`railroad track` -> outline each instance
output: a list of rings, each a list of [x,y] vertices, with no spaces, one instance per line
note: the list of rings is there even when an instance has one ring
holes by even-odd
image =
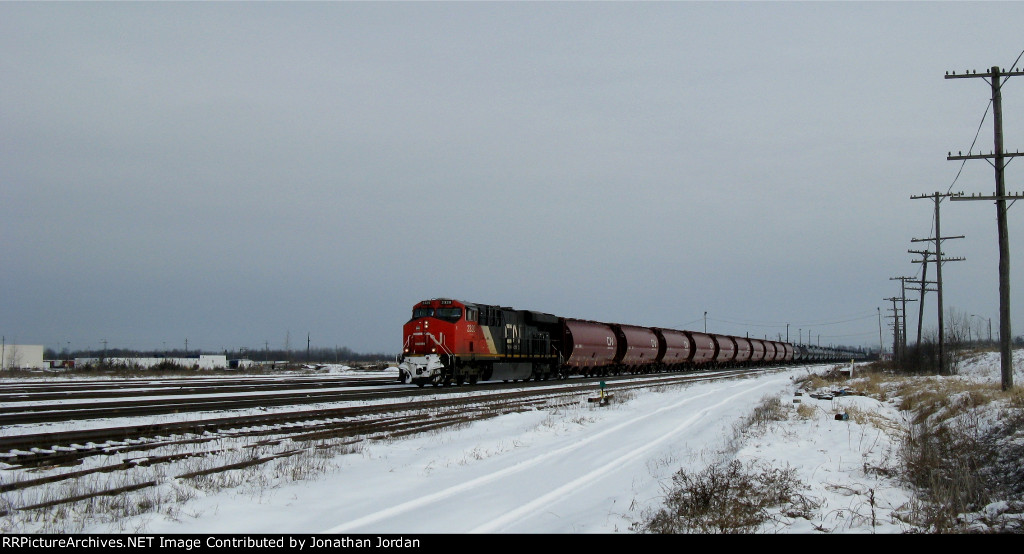
[[[201,412],[219,412],[257,408],[269,408],[304,404],[367,401],[373,401],[388,397],[437,395],[439,391],[434,387],[422,388],[398,384],[393,380],[354,380],[334,380],[317,386],[330,390],[314,390],[313,384],[304,381],[264,382],[258,386],[237,384],[208,386],[205,382],[197,384],[195,380],[153,389],[150,383],[140,387],[138,383],[131,383],[125,388],[108,387],[60,392],[45,390],[35,393],[6,393],[0,390],[0,427],[127,417],[138,417]],[[475,391],[534,385],[508,383],[487,383],[451,389],[458,391]],[[573,380],[579,382],[594,382],[596,378]]]
[[[5,478],[0,485],[0,496],[101,473],[120,472],[196,458],[211,458],[241,450],[253,453],[242,460],[225,463],[212,462],[200,469],[173,475],[175,481],[258,465],[325,448],[351,445],[368,440],[385,440],[469,423],[476,420],[513,412],[576,405],[595,392],[594,380],[576,380],[533,387],[521,387],[514,390],[485,390],[483,394],[461,395],[448,394],[432,398],[341,407],[201,419],[180,422],[0,436],[0,458],[10,470],[22,469],[15,479]],[[0,504],[0,517],[19,511],[40,509],[102,496],[116,495],[158,485],[155,479],[143,479],[136,482],[35,502],[18,503],[7,499]],[[724,371],[705,374],[664,374],[618,381],[613,386],[618,394],[632,389],[661,387],[687,382],[722,378]],[[765,369],[727,372],[734,378]],[[277,448],[269,453],[258,453],[270,447]],[[47,473],[37,478],[29,472]],[[109,462],[97,462],[105,458],[115,458]],[[67,468],[89,465],[80,469]]]
[[[379,386],[395,383],[397,378],[370,375],[365,377],[349,376],[306,376],[211,378],[176,378],[160,379],[136,378],[111,381],[92,380],[67,382],[20,382],[0,383],[0,403],[51,400],[75,400],[120,397],[203,394],[235,394],[245,392],[274,391],[297,389]]]
[[[292,419],[302,420],[310,414],[279,414],[272,418],[282,421],[276,426],[264,418],[260,421],[236,421],[232,423],[251,425],[200,434],[184,434],[179,437],[114,441],[109,439],[102,444],[72,444],[66,447],[32,448],[8,457],[7,464],[12,467],[30,467],[54,469],[59,465],[76,463],[85,458],[97,456],[120,457],[119,461],[79,470],[58,471],[43,477],[13,480],[0,484],[0,494],[24,490],[101,473],[123,471],[200,457],[210,457],[237,451],[237,446],[217,447],[208,446],[229,439],[235,441],[245,438],[264,437],[241,447],[254,452],[261,448],[282,445],[287,447],[270,454],[253,455],[242,461],[220,464],[175,475],[173,479],[190,479],[221,472],[250,467],[316,450],[326,446],[349,445],[368,440],[385,440],[459,425],[512,412],[579,404],[579,390],[565,390],[542,395],[530,394],[528,390],[474,400],[469,398],[407,403],[400,405],[391,404],[365,410],[360,416],[346,419],[324,420],[296,424]],[[0,507],[0,517],[19,511],[40,509],[105,496],[115,495],[158,485],[156,480],[144,480],[131,484],[33,503]],[[187,451],[164,455],[145,453],[187,445],[194,448]],[[403,410],[399,415],[392,415],[396,409]],[[27,439],[39,440],[38,436]]]

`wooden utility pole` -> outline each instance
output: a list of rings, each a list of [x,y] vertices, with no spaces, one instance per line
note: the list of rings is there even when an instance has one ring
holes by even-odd
[[[969,153],[965,155],[959,153],[955,156],[949,153],[947,160],[988,159],[995,170],[995,194],[990,196],[976,196],[966,197],[961,193],[953,197],[952,200],[994,200],[997,208],[997,231],[999,247],[999,279],[1000,345],[1002,390],[1008,390],[1013,387],[1013,377],[1012,356],[1010,347],[1012,338],[1010,314],[1010,266],[1009,255],[1006,200],[1024,198],[1021,194],[1007,195],[1005,191],[1004,172],[1007,157],[1022,156],[1021,152],[1011,153],[1004,152],[1003,147],[1001,88],[1006,79],[1012,76],[1024,75],[1022,71],[1015,69],[1011,71],[1000,70],[999,66],[993,66],[989,73],[951,74],[947,72],[945,79],[968,78],[987,78],[992,90],[992,97],[994,132],[994,151],[987,155]]]
[[[922,277],[920,281],[910,281],[919,286],[920,295],[919,300],[919,315],[917,323],[917,337],[916,344],[921,345],[924,304],[925,292],[937,292],[937,289],[933,289],[927,288],[927,285],[938,283],[935,281],[929,281],[926,279],[928,263],[934,260],[929,260],[928,257],[933,254],[929,251],[922,251],[908,250],[909,253],[919,254],[923,256],[923,260],[916,260],[912,263],[922,263]]]
[[[916,300],[906,298],[906,282],[909,281],[914,282],[913,277],[893,277],[889,280],[901,280],[901,297],[903,317],[902,321],[901,350],[901,358],[905,355],[907,347],[907,336],[906,332],[907,328],[906,313],[906,303],[915,301]]]
[[[944,260],[941,245],[943,240],[951,239],[964,238],[964,236],[958,236],[942,237],[940,230],[940,207],[941,199],[951,195],[936,192],[931,195],[924,195],[912,196],[911,199],[932,198],[935,204],[934,210],[935,232],[934,237],[923,239],[912,239],[912,242],[918,242],[933,241],[935,250],[937,293],[938,323],[938,344],[940,368],[940,372],[945,373],[947,368],[945,356],[944,339],[944,325],[942,279],[941,265],[946,261],[963,261],[965,258],[948,258]]]
[[[906,281],[913,283],[913,278],[908,278],[908,276],[899,276],[899,278],[889,278],[889,281],[900,281],[900,295],[899,299],[903,306],[903,318],[901,323],[900,321],[900,345],[899,357],[904,357],[906,354],[906,302],[916,302],[916,300],[906,297]]]
[[[921,345],[922,326],[923,318],[925,292],[930,290],[925,288],[928,283],[927,279],[928,257],[931,253],[927,251],[909,251],[907,252],[921,254],[923,257],[922,262],[922,274],[920,284],[919,311],[917,330],[917,339],[916,344]]]
[[[879,359],[881,359],[883,354],[884,350],[882,335],[882,327],[881,318],[880,307],[876,308],[878,313],[879,331],[880,346],[879,353]]]
[[[894,361],[899,362],[904,358],[900,348],[901,339],[900,320],[900,312],[897,302],[901,299],[896,297],[890,297],[883,300],[893,301],[892,316],[886,316],[887,318],[892,317],[893,321],[893,353]]]

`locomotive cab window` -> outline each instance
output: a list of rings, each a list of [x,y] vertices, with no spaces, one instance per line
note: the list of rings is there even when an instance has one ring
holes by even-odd
[[[455,323],[460,320],[462,315],[462,311],[461,308],[439,308],[436,312],[436,318]]]
[[[433,308],[417,308],[413,310],[412,319],[418,319],[426,317],[434,317],[434,312]]]

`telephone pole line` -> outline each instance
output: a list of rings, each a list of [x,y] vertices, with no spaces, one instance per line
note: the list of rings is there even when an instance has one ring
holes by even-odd
[[[892,316],[886,316],[887,318],[892,317],[893,319],[893,352],[894,360],[898,362],[903,359],[903,354],[900,347],[902,333],[900,323],[900,312],[898,304],[897,304],[901,299],[897,297],[889,297],[882,300],[893,301]]]
[[[913,299],[907,299],[906,294],[906,282],[909,281],[914,282],[912,277],[893,277],[889,280],[897,280],[901,281],[901,295],[900,299],[902,303],[902,324],[901,341],[900,345],[901,349],[899,357],[902,358],[905,356],[907,347],[907,338],[906,303],[916,301]]]
[[[948,160],[986,159],[995,169],[995,194],[991,196],[979,196],[965,197],[962,192],[951,200],[994,200],[997,208],[997,231],[999,247],[999,280],[1000,344],[1002,391],[1013,389],[1013,377],[1012,356],[1010,347],[1012,336],[1010,314],[1010,270],[1006,200],[1024,198],[1022,194],[1006,195],[1004,173],[1007,158],[1021,156],[1021,152],[1011,153],[1004,152],[1003,143],[1001,86],[1010,76],[1022,76],[1024,72],[1015,68],[1010,71],[1000,70],[999,66],[993,66],[988,73],[954,74],[946,73],[945,79],[968,78],[987,78],[992,90],[993,121],[994,133],[994,150],[990,155],[968,153],[966,156],[959,152],[955,157],[949,152]]]
[[[941,246],[943,240],[965,238],[961,235],[946,237],[941,236],[940,227],[940,203],[943,198],[951,195],[935,192],[934,194],[913,196],[910,199],[933,198],[935,206],[934,210],[935,232],[934,237],[923,239],[912,239],[911,242],[923,242],[930,241],[934,242],[934,251],[936,267],[937,297],[939,343],[938,348],[939,354],[940,372],[945,373],[947,368],[945,357],[944,338],[944,326],[942,280],[942,264],[946,261],[963,261],[965,258],[949,258],[944,260]]]

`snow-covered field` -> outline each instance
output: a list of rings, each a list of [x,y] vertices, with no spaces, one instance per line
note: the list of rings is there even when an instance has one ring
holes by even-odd
[[[896,464],[895,448],[907,421],[894,404],[862,396],[839,396],[825,401],[795,394],[795,380],[833,366],[795,368],[750,378],[619,394],[604,408],[583,400],[574,407],[504,415],[459,428],[384,442],[360,443],[349,452],[325,458],[319,470],[297,479],[281,479],[281,466],[261,465],[263,475],[214,492],[197,489],[181,494],[188,482],[162,484],[188,499],[172,508],[113,518],[98,517],[70,527],[85,533],[346,533],[355,534],[478,533],[631,533],[663,503],[672,475],[682,468],[695,473],[712,463],[736,459],[792,469],[806,488],[802,494],[817,505],[810,518],[776,515],[759,533],[899,533],[909,529],[894,516],[912,497],[886,472]],[[740,424],[766,397],[780,397],[788,419],[750,427]],[[998,354],[988,354],[963,367],[959,378],[998,382]],[[9,531],[35,533],[42,524],[25,521]],[[869,417],[835,419],[846,412]],[[1017,363],[1017,383],[1024,376]]]

